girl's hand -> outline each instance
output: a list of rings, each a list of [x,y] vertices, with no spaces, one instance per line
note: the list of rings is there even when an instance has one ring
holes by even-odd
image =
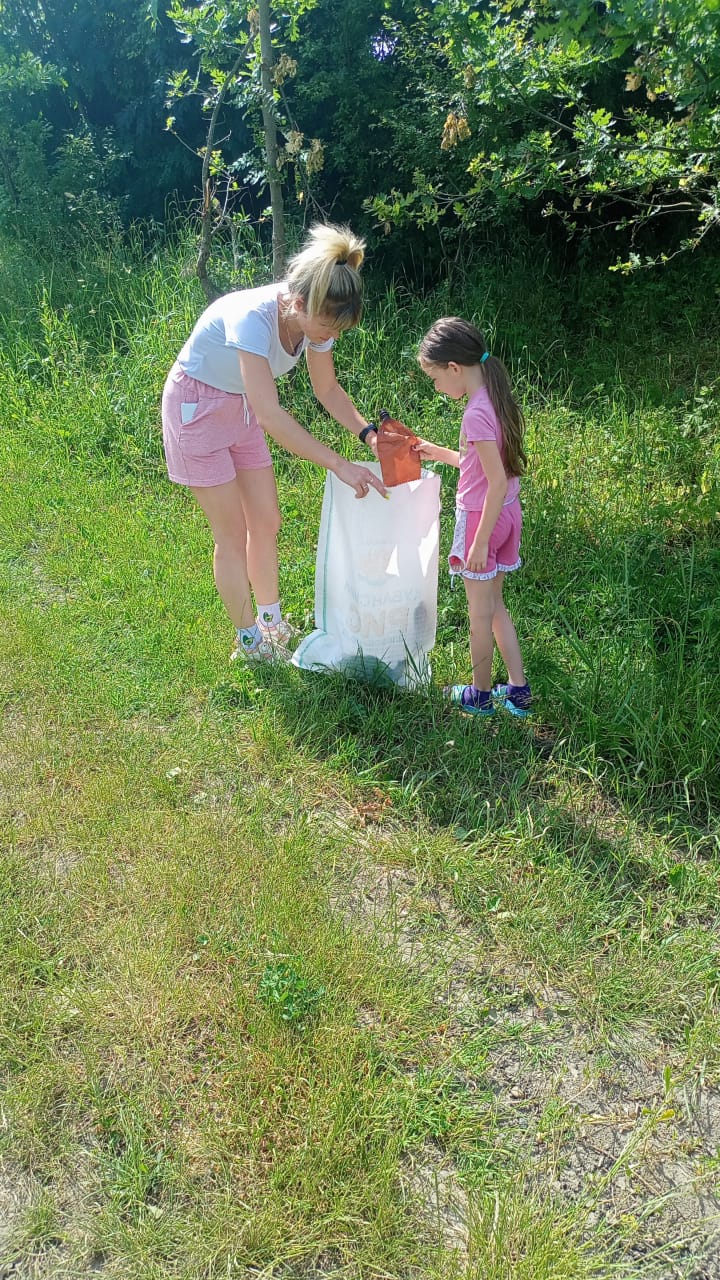
[[[339,479],[354,489],[356,498],[365,498],[369,492],[370,488],[374,488],[381,496],[387,498],[389,495],[383,484],[381,479],[368,469],[353,463],[345,459],[339,459],[337,464],[332,469]]]
[[[422,460],[439,460],[438,455],[438,446],[429,441],[420,438],[417,443],[411,446],[412,451],[418,454]]]
[[[467,555],[466,566],[467,570],[474,573],[480,573],[485,572],[488,558],[488,542],[484,541],[478,542],[474,541],[469,550]]]

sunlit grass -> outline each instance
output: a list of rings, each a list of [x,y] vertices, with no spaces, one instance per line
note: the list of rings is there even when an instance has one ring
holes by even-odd
[[[638,1032],[665,1046],[682,1081],[706,1080],[717,1070],[719,962],[717,950],[718,552],[710,407],[674,370],[651,346],[637,368],[602,329],[609,374],[596,394],[569,326],[564,348],[540,326],[543,274],[520,291],[519,274],[479,279],[476,289],[416,302],[405,287],[376,294],[362,328],[338,344],[339,375],[368,418],[384,407],[446,444],[457,437],[458,409],[433,395],[414,365],[414,343],[437,311],[488,308],[494,341],[504,346],[528,405],[532,466],[526,482],[525,569],[507,588],[540,709],[535,725],[465,722],[446,708],[437,686],[468,674],[465,604],[441,574],[433,688],[413,696],[283,669],[252,671],[229,667],[230,631],[211,584],[209,532],[187,495],[167,484],[161,458],[158,403],[165,371],[202,304],[182,251],[152,262],[139,243],[61,270],[41,296],[42,275],[1,276],[8,301],[0,382],[3,399],[0,610],[3,713],[0,906],[0,1065],[4,1086],[0,1150],[19,1209],[0,1245],[0,1264],[78,1277],[97,1271],[115,1277],[356,1276],[553,1280],[633,1274],[630,1247],[640,1228],[624,1218],[614,1235],[595,1220],[591,1184],[572,1202],[537,1184],[524,1130],[501,1106],[491,1072],[506,1006],[552,1008],[608,1055]],[[276,449],[283,521],[283,597],[298,623],[309,617],[322,486],[319,470]],[[282,393],[302,421],[353,457],[358,446],[323,417],[301,372]],[[545,1103],[536,1125],[543,1150],[573,1132],[573,1112],[558,1094]],[[444,487],[443,546],[450,535],[453,476]],[[528,1036],[523,1049],[542,1067],[543,1043]]]

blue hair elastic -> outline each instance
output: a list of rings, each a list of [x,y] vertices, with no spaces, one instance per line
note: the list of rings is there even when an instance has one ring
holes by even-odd
[[[487,350],[480,359],[479,363],[482,364],[488,359],[490,354]]]

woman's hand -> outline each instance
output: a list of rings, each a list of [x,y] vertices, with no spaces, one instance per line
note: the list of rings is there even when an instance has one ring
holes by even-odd
[[[389,495],[383,484],[381,479],[368,469],[353,463],[345,459],[339,459],[337,464],[332,469],[339,479],[354,489],[356,498],[365,498],[369,492],[370,488],[374,488],[382,497],[388,498]]]
[[[476,573],[481,573],[485,572],[488,559],[488,542],[474,540],[468,551],[465,567],[469,572]]]

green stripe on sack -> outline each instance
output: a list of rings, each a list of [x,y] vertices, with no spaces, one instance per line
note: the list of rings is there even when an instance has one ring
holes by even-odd
[[[326,531],[323,562],[323,588],[322,592],[323,602],[323,613],[321,630],[327,631],[327,582],[328,562],[330,538],[330,527],[334,502],[332,477],[328,472],[326,483],[326,495],[329,495],[329,500],[326,527]]]
[[[311,666],[306,666],[307,653],[318,640],[325,637],[324,631],[321,635],[317,635],[313,637],[308,637],[307,642],[303,642],[296,654],[301,650],[299,658],[297,660],[298,669],[306,670],[310,670]]]

